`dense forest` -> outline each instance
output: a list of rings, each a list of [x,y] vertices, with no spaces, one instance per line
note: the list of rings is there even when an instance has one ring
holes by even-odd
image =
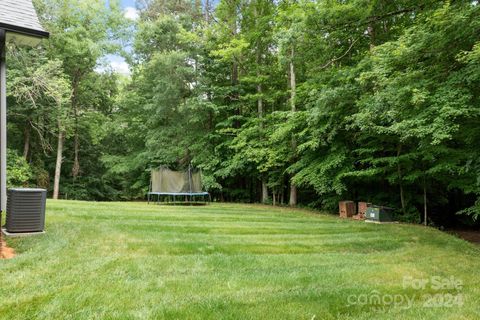
[[[176,170],[192,165],[202,170],[204,186],[217,201],[235,201],[308,206],[334,211],[340,199],[363,200],[396,208],[400,220],[420,223],[428,212],[428,223],[439,226],[473,222],[480,212],[480,3],[470,0],[297,0],[205,0],[137,0],[139,17],[135,20],[125,18],[118,1],[78,0],[36,0],[35,4],[44,25],[51,35],[38,49],[8,47],[9,185],[34,185],[47,188],[54,198],[101,200],[144,199],[149,185],[150,169],[164,164]],[[108,67],[104,56],[109,54],[121,55],[130,63],[130,76],[118,74]]]

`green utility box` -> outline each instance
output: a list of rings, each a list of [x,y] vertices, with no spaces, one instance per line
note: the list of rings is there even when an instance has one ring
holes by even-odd
[[[391,222],[395,221],[393,212],[393,208],[386,207],[380,206],[369,206],[366,211],[365,217],[367,221],[384,222]]]

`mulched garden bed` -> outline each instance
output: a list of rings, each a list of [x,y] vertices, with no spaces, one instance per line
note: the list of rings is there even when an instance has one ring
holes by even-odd
[[[14,257],[15,255],[15,251],[11,248],[7,246],[2,236],[0,231],[0,259],[10,259]]]
[[[476,230],[448,230],[447,232],[470,242],[480,245],[480,231]]]

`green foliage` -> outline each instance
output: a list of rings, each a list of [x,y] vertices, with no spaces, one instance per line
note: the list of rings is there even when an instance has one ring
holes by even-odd
[[[28,186],[33,174],[32,173],[32,169],[25,159],[19,155],[16,151],[8,149],[7,156],[7,168],[8,172],[7,181],[7,188],[16,187],[24,187]]]
[[[53,179],[56,138],[64,128],[65,145],[61,187],[68,196],[86,199],[128,199],[144,197],[149,185],[149,169],[161,165],[184,169],[191,164],[203,170],[205,188],[220,200],[267,201],[261,191],[268,187],[268,202],[286,203],[290,184],[298,187],[300,204],[335,210],[340,199],[363,200],[396,207],[401,220],[420,222],[426,197],[430,223],[447,224],[455,219],[455,212],[479,217],[480,177],[479,151],[480,83],[480,7],[475,1],[381,0],[318,1],[220,0],[212,11],[200,2],[153,0],[139,3],[140,19],[134,23],[123,18],[118,1],[110,1],[108,6],[95,0],[37,0],[37,6],[52,36],[39,53],[19,50],[12,57],[10,102],[17,112],[9,111],[11,144],[20,152],[30,135],[30,148],[25,157],[43,182]],[[133,73],[127,79],[101,68],[105,55],[114,52],[126,55]],[[128,41],[133,52],[127,55],[122,48]]]

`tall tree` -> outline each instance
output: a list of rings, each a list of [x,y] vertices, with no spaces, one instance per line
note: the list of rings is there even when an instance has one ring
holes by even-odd
[[[47,44],[47,50],[50,56],[60,59],[63,63],[64,72],[68,75],[72,89],[71,101],[73,121],[73,137],[74,157],[72,169],[72,175],[74,179],[81,173],[80,156],[80,138],[82,126],[82,113],[88,111],[91,103],[85,98],[88,94],[88,83],[96,71],[100,58],[109,53],[119,52],[121,48],[121,36],[128,23],[123,16],[119,1],[110,1],[106,2],[93,0],[84,1],[74,0],[45,0],[37,2],[45,26],[52,34]]]

